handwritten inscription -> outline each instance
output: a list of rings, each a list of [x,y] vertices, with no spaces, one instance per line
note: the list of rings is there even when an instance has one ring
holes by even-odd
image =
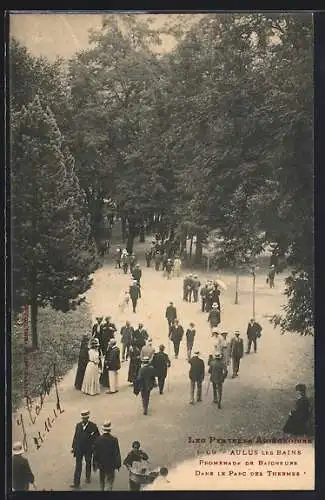
[[[59,395],[56,372],[56,367],[54,363],[50,367],[47,373],[44,377],[38,397],[36,401],[34,400],[27,394],[25,398],[30,424],[34,426],[42,410],[44,403],[52,388],[54,386],[56,397],[56,406],[44,420],[42,425],[42,429],[36,435],[32,436],[32,440],[38,450],[42,446],[47,434],[51,431],[56,420],[65,411],[62,407]],[[25,422],[21,413],[17,421],[17,425],[21,427],[23,436],[23,442],[24,450],[28,451],[28,443]]]

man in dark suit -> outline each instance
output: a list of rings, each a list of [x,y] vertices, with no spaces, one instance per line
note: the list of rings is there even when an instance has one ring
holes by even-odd
[[[105,321],[101,326],[101,330],[99,334],[95,335],[99,340],[100,344],[100,351],[104,357],[107,350],[107,349],[109,341],[115,336],[115,332],[117,331],[116,327],[111,321],[111,317],[109,316],[105,317]]]
[[[170,302],[169,306],[166,309],[165,316],[168,322],[169,330],[170,332],[170,329],[175,319],[177,319],[177,312],[176,308],[173,304],[173,302]]]
[[[133,341],[134,328],[131,325],[129,321],[126,321],[126,324],[122,327],[120,332],[121,336],[122,350],[122,361],[126,361],[128,359],[130,347]]]
[[[76,425],[71,451],[76,459],[76,463],[74,477],[74,481],[70,488],[76,489],[80,489],[80,481],[82,469],[82,461],[85,457],[86,467],[86,482],[91,483],[91,466],[93,450],[93,445],[95,440],[99,435],[99,431],[97,425],[89,420],[90,413],[89,410],[81,411],[81,419],[83,420]]]
[[[148,414],[148,408],[150,396],[150,393],[153,388],[155,384],[155,371],[153,366],[149,365],[149,358],[145,357],[142,361],[142,365],[139,371],[134,388],[135,395],[141,392],[142,401],[143,405],[143,414],[146,415]]]
[[[158,379],[158,385],[160,394],[163,394],[163,391],[168,369],[171,365],[170,360],[168,356],[164,351],[166,346],[160,344],[159,348],[159,352],[155,353],[152,361],[152,365],[155,369],[155,373]]]
[[[139,291],[139,289],[138,282],[135,280],[134,279],[129,289],[129,293],[131,298],[133,309],[133,313],[136,313],[136,310],[137,302],[140,296]]]
[[[254,318],[252,318],[248,324],[247,331],[248,344],[246,354],[250,353],[251,346],[253,342],[254,348],[254,353],[258,352],[257,351],[257,338],[261,338],[261,334],[262,328],[260,324],[256,322]]]
[[[12,455],[13,453],[12,465],[12,469],[13,491],[29,491],[29,484],[34,484],[34,476],[31,470],[28,460],[22,456],[24,452],[23,446],[21,442],[16,442],[13,446]]]
[[[105,369],[109,370],[108,371],[109,390],[106,392],[110,394],[114,394],[118,392],[119,388],[119,379],[118,375],[121,367],[120,356],[120,350],[116,343],[116,339],[110,339],[104,362]]]
[[[199,356],[199,351],[195,351],[193,357],[189,360],[190,366],[189,376],[191,384],[190,389],[190,404],[194,404],[194,396],[195,386],[197,386],[197,402],[202,402],[202,383],[204,379],[205,373],[205,365],[203,360]]]
[[[94,451],[93,458],[94,470],[99,469],[101,491],[105,491],[105,481],[107,478],[108,486],[108,491],[112,490],[115,477],[115,470],[119,470],[121,466],[121,457],[118,439],[111,435],[111,422],[106,422],[103,426],[103,434],[97,438],[94,444]]]
[[[96,337],[99,339],[100,334],[101,334],[103,329],[103,325],[102,320],[103,322],[103,317],[96,317],[96,321],[93,326],[92,329],[92,336]]]
[[[234,378],[238,376],[239,367],[240,365],[240,361],[243,356],[244,350],[243,344],[243,340],[240,336],[240,332],[239,331],[235,331],[235,337],[233,337],[230,343],[230,356],[232,360],[232,365],[233,373],[232,378]]]
[[[178,320],[175,320],[173,325],[171,326],[169,336],[170,339],[173,343],[174,347],[175,359],[177,359],[179,353],[180,343],[182,339],[184,334],[184,330],[182,326],[179,324]]]
[[[305,384],[297,384],[295,388],[296,392],[296,402],[294,408],[290,411],[289,416],[285,425],[282,432],[298,436],[311,435],[312,431],[311,427],[312,425],[311,418],[312,414],[311,411],[310,402],[306,395],[306,388]]]
[[[142,323],[139,323],[138,327],[139,328],[134,331],[133,339],[133,343],[141,350],[143,346],[145,346],[147,341],[149,338],[148,332],[145,330]]]
[[[209,362],[209,366],[210,380],[212,382],[213,390],[213,402],[218,404],[218,408],[222,409],[221,408],[222,392],[224,380],[226,379],[228,373],[226,365],[223,360],[222,352],[217,352],[214,356],[210,358]]]

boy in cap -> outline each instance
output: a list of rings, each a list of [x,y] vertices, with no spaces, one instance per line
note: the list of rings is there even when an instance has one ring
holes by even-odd
[[[31,470],[28,460],[22,456],[24,452],[23,446],[21,442],[17,442],[13,444],[12,455],[13,455],[12,462],[12,469],[13,491],[29,491],[29,484],[33,484],[35,488],[34,480],[34,476]]]
[[[202,383],[204,379],[205,373],[205,365],[203,360],[199,358],[199,354],[200,354],[198,350],[196,350],[193,357],[189,360],[190,366],[189,376],[190,380],[190,404],[194,404],[194,399],[195,385],[197,388],[197,402],[202,402]]]
[[[134,441],[132,444],[132,449],[128,454],[122,464],[126,466],[130,473],[129,483],[130,489],[130,491],[140,491],[141,487],[141,484],[133,481],[131,479],[131,470],[134,462],[136,462],[147,461],[149,458],[147,454],[141,450],[141,446],[139,441]]]
[[[214,356],[210,358],[209,363],[209,368],[208,372],[210,373],[210,381],[212,382],[213,392],[213,402],[218,404],[218,408],[221,409],[222,391],[224,380],[226,379],[228,372],[225,364],[222,358],[222,353],[218,352]]]
[[[99,431],[97,425],[89,420],[90,414],[90,410],[85,410],[81,412],[81,421],[76,426],[72,444],[71,452],[76,459],[76,463],[74,477],[74,481],[70,488],[76,489],[80,489],[80,483],[82,468],[82,464],[83,458],[85,458],[86,466],[86,482],[91,483],[91,466],[93,450],[93,445],[95,440],[99,435]]]
[[[94,444],[94,454],[93,458],[94,470],[99,469],[99,473],[101,490],[105,491],[105,481],[107,478],[108,486],[108,491],[112,490],[115,477],[115,470],[119,470],[121,466],[121,457],[118,439],[114,436],[111,435],[111,422],[109,421],[104,423],[102,430],[103,434],[97,438]]]

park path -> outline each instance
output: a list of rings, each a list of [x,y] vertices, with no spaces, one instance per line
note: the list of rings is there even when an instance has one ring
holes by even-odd
[[[120,373],[120,393],[113,395],[101,394],[93,397],[84,395],[73,388],[75,368],[68,373],[60,383],[59,392],[64,412],[56,420],[40,448],[36,450],[30,437],[44,428],[44,420],[52,411],[55,401],[54,390],[47,399],[35,424],[31,425],[25,409],[23,413],[29,447],[27,455],[35,474],[38,489],[63,491],[69,489],[72,480],[74,463],[70,450],[75,425],[83,408],[90,408],[92,420],[101,426],[105,420],[112,420],[112,433],[118,437],[123,460],[133,440],[138,439],[149,454],[153,465],[166,465],[170,467],[194,456],[196,451],[188,441],[190,437],[250,438],[258,434],[267,436],[282,428],[284,421],[291,406],[295,383],[303,382],[312,389],[313,379],[313,342],[311,338],[294,335],[282,335],[270,325],[267,318],[280,311],[285,275],[277,276],[275,289],[269,289],[265,282],[265,273],[258,274],[256,280],[256,317],[263,327],[258,353],[247,356],[242,360],[239,378],[225,380],[223,409],[219,410],[211,403],[212,397],[211,391],[206,395],[207,381],[204,385],[203,402],[199,405],[189,406],[188,367],[185,342],[182,342],[179,359],[174,361],[168,341],[166,320],[164,316],[166,307],[171,299],[177,308],[179,318],[185,329],[192,320],[197,328],[196,344],[205,360],[212,348],[206,314],[201,313],[199,304],[184,303],[182,299],[182,277],[168,280],[159,272],[143,267],[142,294],[136,315],[129,310],[122,315],[117,306],[120,296],[129,285],[130,277],[106,264],[95,273],[93,286],[86,295],[93,319],[98,315],[111,315],[119,330],[128,318],[134,326],[143,321],[156,347],[162,342],[170,352],[172,363],[165,392],[162,396],[153,390],[148,416],[142,415],[141,398],[133,395],[132,389],[127,382],[127,363],[123,363]],[[252,302],[252,276],[241,276],[240,281],[239,305],[234,304],[235,288],[235,276],[223,272],[220,276],[229,287],[221,296],[222,314],[221,328],[230,332],[239,329],[245,341],[246,325],[251,316]],[[116,478],[114,490],[128,490],[128,474],[122,467]],[[83,490],[99,490],[97,473],[90,485],[82,484]],[[21,428],[13,422],[13,438],[21,438]],[[201,272],[202,281],[215,275]]]

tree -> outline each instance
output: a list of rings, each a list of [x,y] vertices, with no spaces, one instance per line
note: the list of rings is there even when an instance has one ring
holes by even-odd
[[[37,95],[34,100],[18,112],[12,114],[12,218],[13,240],[13,303],[16,310],[29,303],[31,309],[32,339],[34,349],[38,347],[37,318],[38,307],[48,304],[55,308],[65,312],[76,307],[85,299],[81,296],[90,288],[92,281],[90,275],[96,269],[95,250],[89,237],[90,231],[84,196],[80,189],[73,165],[73,159],[64,146],[62,137],[50,108],[43,108],[40,99]]]

